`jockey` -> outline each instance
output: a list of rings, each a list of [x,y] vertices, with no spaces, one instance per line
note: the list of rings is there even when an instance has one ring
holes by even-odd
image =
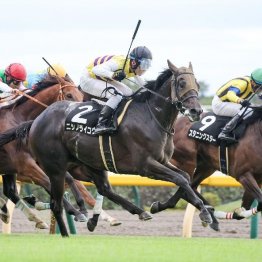
[[[60,77],[66,78],[70,81],[72,81],[65,69],[61,64],[54,64],[50,66],[45,70],[41,71],[37,73],[32,73],[28,74],[26,81],[24,83],[25,86],[30,89],[34,89],[35,84],[43,79],[46,75],[47,74],[54,76],[58,75]]]
[[[18,63],[11,63],[6,69],[2,70],[0,70],[0,99],[10,96],[10,94],[15,94],[17,93],[17,89],[21,91],[25,89],[24,84],[23,86],[23,81],[25,81],[27,75],[25,67],[22,64]]]
[[[222,130],[218,137],[218,139],[227,141],[233,143],[237,142],[234,138],[231,133],[234,129],[238,123],[243,113],[244,115],[243,119],[246,119],[252,115],[253,111],[251,108],[245,108],[250,106],[251,103],[246,98],[250,97],[252,93],[258,93],[261,99],[262,72],[262,68],[258,68],[251,73],[251,76],[248,76],[237,78],[231,80],[221,87],[218,90],[212,101],[212,109],[215,114],[224,116],[228,116],[233,117],[226,125]]]
[[[115,130],[111,123],[112,116],[114,111],[122,100],[123,96],[130,96],[134,92],[127,85],[121,82],[123,79],[133,77],[135,81],[140,87],[144,86],[145,82],[141,76],[148,70],[151,65],[152,57],[151,51],[146,46],[138,46],[132,50],[125,64],[125,56],[121,55],[117,56],[115,55],[99,57],[94,60],[84,71],[80,79],[80,88],[85,92],[94,96],[108,99],[105,105],[102,109],[100,113],[97,125],[93,134],[99,135],[107,132],[111,132]]]

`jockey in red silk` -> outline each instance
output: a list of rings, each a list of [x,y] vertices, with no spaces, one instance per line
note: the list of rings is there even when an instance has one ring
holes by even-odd
[[[237,78],[231,80],[221,87],[218,90],[212,101],[212,109],[215,114],[225,116],[233,116],[232,120],[224,127],[218,137],[218,139],[227,141],[232,143],[236,142],[231,132],[232,132],[240,120],[242,114],[245,110],[245,113],[243,119],[246,119],[252,115],[253,111],[251,108],[245,108],[250,106],[251,103],[247,100],[253,93],[257,93],[261,100],[262,88],[261,89],[262,81],[262,68],[258,68],[251,73],[251,76],[248,76]]]
[[[25,89],[26,89],[23,84],[23,81],[25,81],[27,76],[26,70],[24,66],[22,64],[18,63],[11,63],[6,69],[2,70],[0,70],[0,99],[10,96],[11,94],[15,94],[17,89],[21,91]]]
[[[151,65],[152,57],[151,51],[146,46],[138,46],[132,50],[127,60],[125,67],[124,66],[126,57],[122,55],[115,55],[99,57],[90,63],[85,69],[80,79],[80,86],[83,91],[94,96],[108,99],[99,116],[99,119],[94,134],[99,135],[108,132],[114,131],[114,128],[111,123],[112,114],[122,100],[122,95],[127,96],[132,95],[132,89],[122,82],[125,78],[129,78],[133,77],[135,82],[137,83],[139,87],[143,87],[145,83],[144,79],[141,76],[148,70]],[[117,92],[111,91],[105,92],[107,87],[113,87]]]

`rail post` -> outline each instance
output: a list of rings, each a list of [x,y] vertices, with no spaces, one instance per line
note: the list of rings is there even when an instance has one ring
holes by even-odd
[[[258,238],[258,227],[259,217],[257,213],[256,215],[252,216],[251,219],[250,224],[251,222],[250,227],[251,225],[250,233],[250,237],[251,239],[255,239]],[[257,200],[254,200],[253,204],[252,202],[252,208],[257,206],[258,203]]]

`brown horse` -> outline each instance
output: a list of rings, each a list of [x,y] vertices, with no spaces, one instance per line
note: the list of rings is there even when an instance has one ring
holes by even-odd
[[[246,128],[244,135],[239,140],[239,142],[228,147],[228,174],[240,182],[245,190],[242,201],[242,207],[246,209],[250,209],[255,198],[259,202],[256,209],[244,211],[240,209],[237,213],[233,213],[233,218],[238,219],[252,215],[252,214],[262,210],[262,194],[260,188],[262,181],[262,150],[260,144],[262,141],[262,127],[261,112],[261,108],[254,108],[254,118],[250,124]],[[180,117],[174,126],[175,132],[173,139],[174,145],[174,151],[171,162],[178,167],[185,171],[190,175],[192,182],[192,187],[205,204],[210,205],[196,190],[199,184],[206,178],[213,174],[215,171],[220,170],[219,151],[219,144],[211,144],[204,141],[195,140],[188,136],[190,130],[193,124],[186,117]],[[162,203],[158,202],[154,203],[154,209],[155,213],[168,208],[174,207],[181,197],[187,199],[183,189],[180,187],[170,203]],[[204,113],[200,125],[203,131],[206,126],[210,126],[218,120],[216,115],[209,116]],[[216,230],[219,230],[218,223],[215,212],[213,216],[213,223],[211,227]],[[259,117],[255,118],[256,112]],[[226,217],[217,217],[221,219]],[[242,130],[240,125],[239,130]]]
[[[127,210],[132,214],[138,214],[141,220],[151,219],[150,215],[142,209],[136,206],[117,194],[113,192],[105,170],[109,167],[120,173],[136,174],[175,183],[185,190],[188,201],[200,210],[200,219],[206,223],[211,223],[212,219],[204,204],[196,195],[190,186],[188,174],[172,165],[169,161],[173,152],[173,126],[179,112],[187,112],[195,121],[202,111],[198,101],[198,87],[190,64],[189,68],[184,67],[178,68],[168,61],[169,69],[165,70],[155,81],[150,81],[146,86],[148,94],[145,102],[134,101],[130,103],[117,133],[110,137],[111,159],[108,163],[108,152],[102,151],[101,137],[76,132],[74,124],[71,131],[66,130],[66,118],[71,116],[74,121],[78,120],[91,125],[95,125],[95,119],[99,112],[97,103],[89,102],[81,104],[64,101],[55,103],[49,107],[33,121],[29,121],[19,126],[15,131],[5,135],[15,139],[20,132],[31,128],[29,133],[28,142],[33,154],[50,179],[51,185],[51,208],[57,220],[62,236],[69,236],[62,217],[62,198],[64,190],[64,179],[67,169],[71,166],[79,166],[79,162],[84,166],[86,171],[79,179],[87,181],[93,181],[97,188],[99,193],[107,197]],[[76,130],[92,130],[92,128],[79,125]],[[47,141],[44,145],[39,141]]]
[[[45,79],[38,83],[36,89],[26,93],[12,105],[1,108],[0,113],[1,124],[0,131],[2,132],[16,126],[24,121],[34,119],[49,105],[59,100],[64,99],[72,101],[82,101],[82,95],[74,84],[58,77],[54,77],[47,75]],[[29,153],[27,148],[23,146],[23,150],[17,151],[16,147],[16,143],[10,143],[2,148],[0,151],[0,173],[3,174],[3,193],[22,210],[28,218],[28,219],[36,222],[36,226],[40,228],[46,228],[47,226],[42,220],[38,218],[18,195],[16,187],[16,172],[18,175],[18,180],[25,182],[34,183],[43,187],[50,192],[50,183],[48,178],[35,162]],[[1,210],[0,215],[4,222],[7,222],[9,218],[7,209],[4,201],[1,201]],[[65,201],[64,204],[70,209],[71,205]]]

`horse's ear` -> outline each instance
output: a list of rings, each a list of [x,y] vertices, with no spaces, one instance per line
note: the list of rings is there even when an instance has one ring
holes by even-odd
[[[167,61],[169,69],[172,71],[176,72],[178,69],[169,59]]]
[[[193,63],[189,62],[189,70],[190,68],[193,73],[193,69],[192,64]]]

